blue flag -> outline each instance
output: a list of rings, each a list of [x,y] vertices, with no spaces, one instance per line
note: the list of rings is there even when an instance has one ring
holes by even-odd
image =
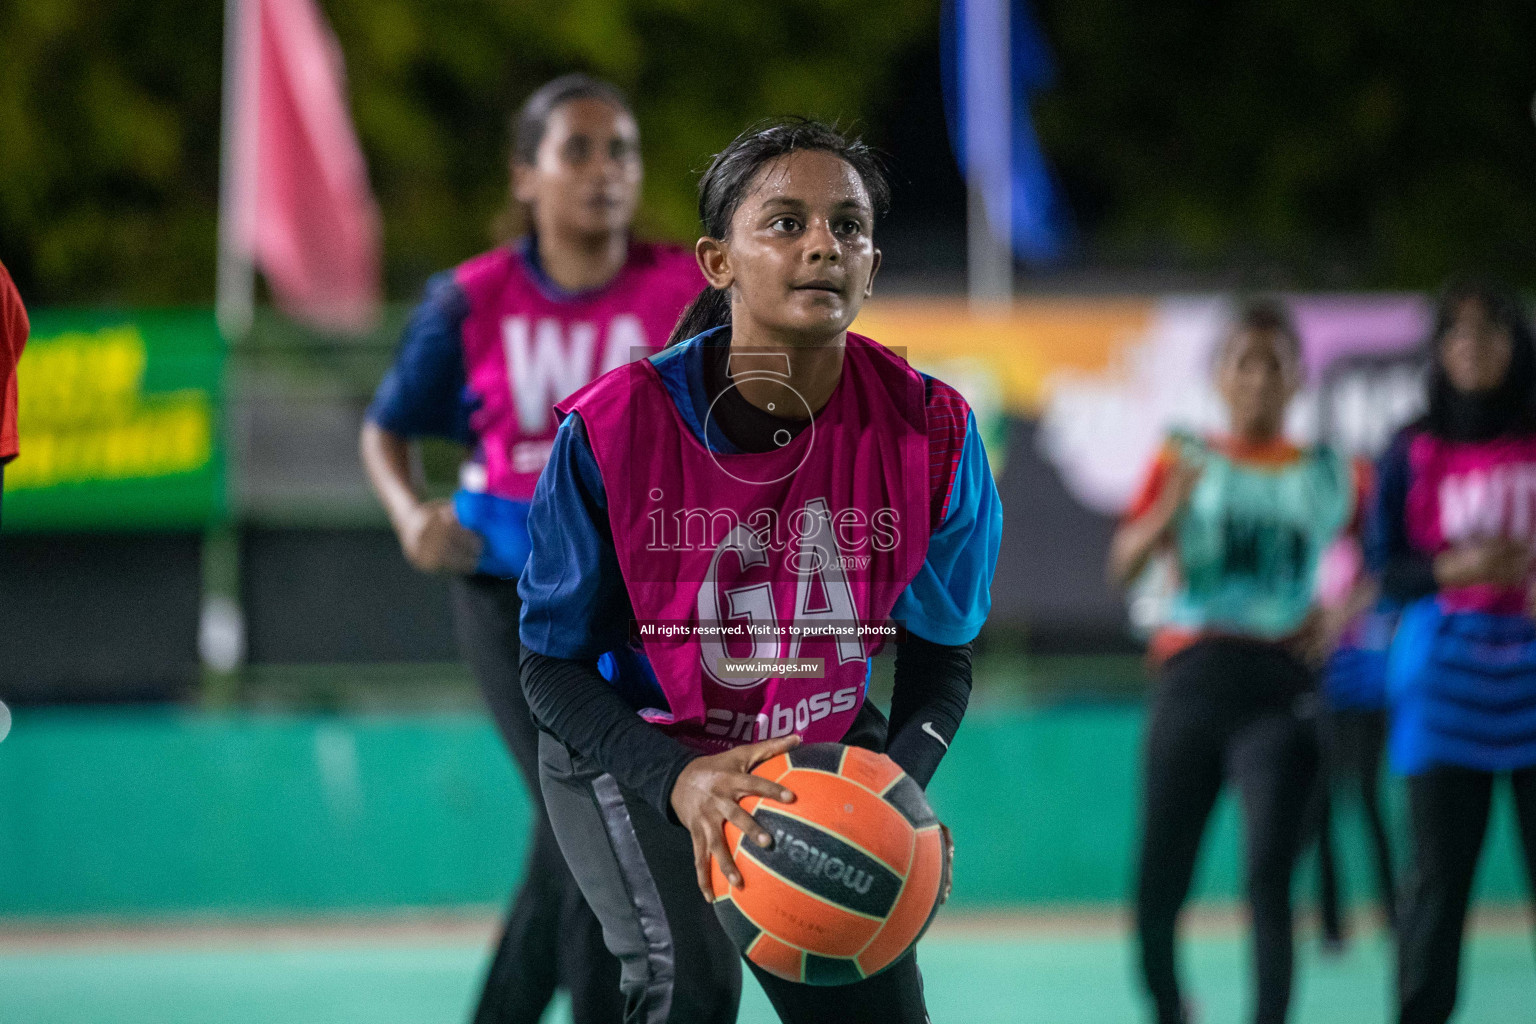
[[[1030,95],[1050,85],[1055,72],[1047,46],[1026,0],[1007,0],[1008,42],[1006,49],[982,34],[966,33],[967,8],[978,0],[944,0],[941,18],[941,75],[950,142],[963,175],[970,171],[967,137],[987,140],[989,153],[975,155],[984,164],[997,164],[1002,173],[981,173],[983,196],[989,220],[998,236],[1010,235],[1015,256],[1033,263],[1047,263],[1062,256],[1071,233],[1068,213],[1050,174],[1029,114]],[[967,81],[1011,82],[1009,96],[968,95]],[[998,221],[1006,215],[1008,232]],[[983,66],[1002,61],[1008,66]]]

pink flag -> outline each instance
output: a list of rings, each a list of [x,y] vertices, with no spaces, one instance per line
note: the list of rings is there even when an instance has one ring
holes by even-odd
[[[234,255],[261,268],[280,307],[326,331],[362,332],[377,324],[380,295],[380,216],[368,184],[365,162],[348,112],[342,54],[337,42],[313,0],[236,0],[228,6],[238,18],[232,48],[233,72],[227,202],[228,240]]]

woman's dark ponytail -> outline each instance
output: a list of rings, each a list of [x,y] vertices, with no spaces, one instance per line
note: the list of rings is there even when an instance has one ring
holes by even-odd
[[[671,347],[712,329],[729,324],[731,320],[730,296],[728,291],[706,286],[684,310],[669,337],[666,347]]]
[[[712,160],[699,182],[699,214],[706,236],[722,240],[727,236],[731,220],[761,167],[794,151],[809,150],[830,152],[849,164],[861,178],[877,217],[884,214],[890,202],[890,187],[879,155],[861,140],[843,135],[835,126],[801,117],[789,117],[760,122],[745,130]],[[706,287],[683,312],[668,341],[668,348],[704,332],[731,323],[729,291]]]

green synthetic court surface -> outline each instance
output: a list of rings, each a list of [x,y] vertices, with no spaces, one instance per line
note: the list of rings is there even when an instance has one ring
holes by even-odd
[[[340,934],[293,931],[120,934],[109,932],[8,938],[0,933],[0,1021],[33,1024],[451,1024],[465,1021],[484,962],[485,944],[462,930],[446,935],[359,929]],[[957,917],[923,942],[922,959],[934,1023],[1132,1024],[1143,1020],[1132,984],[1128,943],[1112,922],[999,924]],[[1298,999],[1292,1018],[1298,1024],[1371,1024],[1388,1021],[1389,948],[1381,935],[1367,934],[1339,958],[1321,958],[1310,939],[1301,940]],[[1522,1024],[1536,1020],[1536,965],[1528,928],[1501,922],[1475,932],[1467,951],[1459,1024]],[[1236,1024],[1247,1017],[1245,942],[1235,925],[1200,928],[1184,945],[1185,972],[1207,1024]],[[740,1023],[767,1024],[775,1020],[760,990],[748,979]],[[546,1017],[546,1024],[563,1024],[569,1017],[558,1007]]]

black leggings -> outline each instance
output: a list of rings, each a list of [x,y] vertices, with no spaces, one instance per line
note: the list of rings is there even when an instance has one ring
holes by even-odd
[[[619,987],[619,965],[603,944],[602,930],[571,875],[551,829],[538,780],[538,733],[532,722],[520,682],[519,603],[515,581],[475,575],[453,579],[451,589],[455,625],[464,659],[469,663],[524,782],[534,813],[530,846],[521,887],[515,893],[474,1017],[475,1024],[537,1024],[558,986],[570,991],[574,1024],[612,1024],[623,1015],[623,999]]]
[[[1189,889],[1205,825],[1224,781],[1236,786],[1244,820],[1246,891],[1252,914],[1257,991],[1254,1019],[1258,1024],[1279,1024],[1286,1019],[1292,979],[1292,934],[1291,881],[1319,759],[1315,722],[1309,715],[1311,675],[1297,660],[1276,646],[1234,639],[1207,639],[1172,657],[1165,666],[1150,722],[1145,751],[1145,788],[1136,914],[1143,978],[1160,1024],[1183,1021],[1184,1007],[1175,964],[1175,926]]]
[[[1473,882],[1488,822],[1496,775],[1467,768],[1440,766],[1408,779],[1412,843],[1412,857],[1401,907],[1398,968],[1399,1024],[1444,1024],[1452,1014],[1457,998],[1462,941]],[[1536,768],[1527,768],[1510,776],[1530,892],[1536,898]]]
[[[1341,907],[1345,902],[1333,840],[1333,809],[1340,787],[1347,787],[1359,801],[1370,838],[1383,918],[1389,929],[1396,929],[1396,882],[1392,854],[1380,798],[1380,763],[1385,740],[1386,718],[1385,711],[1344,710],[1325,713],[1321,725],[1323,771],[1317,786],[1316,826],[1318,834],[1319,903],[1325,937],[1339,943],[1344,937]]]

